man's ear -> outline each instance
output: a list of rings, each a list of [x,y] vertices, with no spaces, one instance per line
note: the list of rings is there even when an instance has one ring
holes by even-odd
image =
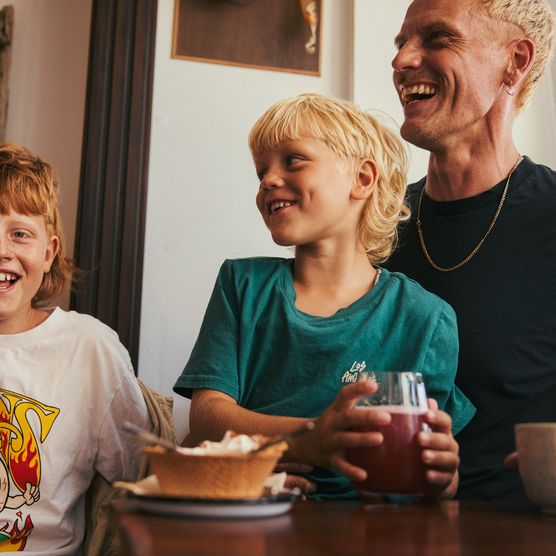
[[[357,200],[363,200],[368,198],[371,194],[378,179],[378,169],[375,161],[369,158],[364,158],[359,164],[356,170],[356,178],[352,188],[351,197]]]
[[[529,71],[534,61],[536,50],[534,43],[529,38],[523,38],[513,42],[511,53],[511,57],[506,72],[506,78],[505,83],[511,87],[518,85]]]

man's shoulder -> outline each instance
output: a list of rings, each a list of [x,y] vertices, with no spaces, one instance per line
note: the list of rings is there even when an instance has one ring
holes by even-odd
[[[547,165],[541,163],[537,163],[530,158],[526,155],[524,155],[524,166],[529,169],[532,169],[542,175],[546,176],[551,180],[556,180],[556,170],[552,168]]]
[[[535,198],[548,195],[556,198],[556,170],[545,165],[536,163],[525,155],[521,167],[517,170],[521,173],[517,175],[519,181],[515,188],[516,192],[519,196],[528,195]]]
[[[515,182],[509,186],[507,201],[507,210],[512,211],[513,217],[509,223],[515,226],[518,233],[526,222],[540,226],[544,230],[552,229],[553,214],[556,209],[556,171],[546,165],[535,163],[529,158],[525,156],[516,173]]]
[[[425,183],[426,177],[424,177],[419,180],[415,182],[408,184],[407,189],[406,199],[412,210],[415,210],[420,194],[423,188]]]
[[[416,181],[408,184],[407,187],[408,192],[411,193],[420,192],[424,185],[427,176],[423,176],[423,177]]]

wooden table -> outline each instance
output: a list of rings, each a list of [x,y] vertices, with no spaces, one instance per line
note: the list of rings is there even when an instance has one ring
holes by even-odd
[[[353,502],[297,502],[289,513],[276,517],[238,520],[228,519],[196,519],[169,517],[129,511],[125,500],[118,500],[115,507],[129,556],[220,555],[262,556],[267,555],[291,556],[330,555],[442,556],[545,556],[556,555],[556,515],[544,514],[527,504],[511,503],[446,501],[432,504],[396,505],[379,504],[375,505]]]

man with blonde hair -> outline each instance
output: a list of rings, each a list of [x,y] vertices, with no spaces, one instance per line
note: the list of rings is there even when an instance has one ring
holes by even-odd
[[[545,72],[552,50],[554,15],[544,0],[414,0],[410,5],[396,41],[398,52],[393,60],[394,82],[405,112],[401,132],[406,140],[430,152],[427,176],[409,188],[409,199],[414,215],[401,232],[400,245],[387,266],[392,270],[402,271],[451,304],[458,317],[460,352],[456,383],[478,409],[475,418],[457,437],[461,447],[460,484],[457,496],[464,499],[521,499],[525,497],[518,473],[504,467],[504,457],[514,450],[514,423],[529,421],[556,421],[556,297],[552,292],[556,269],[556,172],[519,153],[511,137],[514,120],[524,108]]]

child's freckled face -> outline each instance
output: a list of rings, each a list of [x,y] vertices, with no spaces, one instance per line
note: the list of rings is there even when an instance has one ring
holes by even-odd
[[[33,312],[32,300],[40,287],[43,279],[44,273],[49,271],[57,249],[58,241],[56,237],[48,237],[43,216],[22,214],[12,211],[5,215],[0,214],[0,333],[16,333],[25,330]]]
[[[350,202],[350,195],[355,178],[355,172],[348,170],[346,166],[340,162],[339,157],[323,142],[315,138],[304,137],[294,141],[284,141],[274,148],[264,151],[254,158],[260,185],[256,200],[258,208],[276,243],[285,246],[309,244],[355,230],[357,219],[352,219],[353,208]]]

